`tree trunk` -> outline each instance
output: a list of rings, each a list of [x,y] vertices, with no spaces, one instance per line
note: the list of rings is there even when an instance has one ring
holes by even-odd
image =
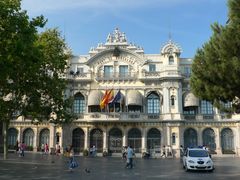
[[[4,145],[4,160],[8,159],[7,158],[8,152],[8,141],[7,143],[8,137],[8,127],[9,123],[4,121],[3,122],[3,131]]]

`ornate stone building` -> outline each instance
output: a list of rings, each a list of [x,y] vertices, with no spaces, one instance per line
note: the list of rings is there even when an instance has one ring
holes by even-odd
[[[148,151],[153,152],[158,154],[164,145],[171,147],[174,156],[178,157],[180,145],[185,147],[203,145],[208,146],[211,152],[221,155],[227,153],[234,153],[239,154],[240,139],[240,119],[238,115],[227,115],[214,108],[210,102],[196,98],[191,92],[189,84],[189,78],[191,74],[191,67],[192,59],[180,57],[181,53],[181,48],[171,40],[167,41],[162,47],[159,54],[145,54],[143,48],[128,42],[125,34],[116,29],[114,32],[109,34],[105,43],[98,44],[97,48],[91,48],[88,55],[80,56],[75,56],[69,60],[69,64],[70,68],[66,70],[65,77],[69,83],[64,96],[74,96],[74,104],[73,113],[77,114],[78,118],[69,125],[59,126],[55,126],[47,122],[35,125],[28,119],[21,118],[11,121],[9,131],[9,144],[14,145],[17,139],[24,142],[35,150],[43,143],[49,143],[50,147],[55,147],[56,142],[63,147],[71,144],[74,148],[76,153],[95,145],[99,153],[105,151],[113,153],[120,153],[123,146],[132,145],[136,153],[140,153]],[[118,100],[113,103],[109,103],[103,110],[99,106],[106,90],[113,90],[115,97],[118,92],[120,95]],[[228,106],[232,104],[224,104]]]

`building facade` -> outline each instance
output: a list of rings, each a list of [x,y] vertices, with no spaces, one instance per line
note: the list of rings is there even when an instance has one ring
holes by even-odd
[[[69,83],[65,93],[65,97],[74,96],[74,101],[73,112],[78,116],[71,124],[61,126],[48,123],[47,121],[40,124],[32,124],[31,120],[20,117],[10,123],[8,142],[10,146],[15,144],[17,140],[26,142],[30,149],[37,150],[43,143],[47,143],[54,148],[57,142],[63,148],[70,144],[74,147],[75,151],[81,153],[85,149],[89,150],[94,145],[99,153],[105,152],[116,153],[121,153],[123,146],[132,145],[136,153],[151,152],[159,154],[164,146],[172,148],[172,156],[179,157],[179,150],[181,145],[185,147],[204,145],[208,147],[212,152],[219,155],[233,153],[239,155],[240,151],[240,119],[238,114],[230,115],[224,113],[213,107],[210,102],[196,98],[191,92],[189,81],[191,70],[192,59],[188,58],[181,58],[181,49],[179,45],[170,40],[161,47],[159,54],[145,54],[143,48],[128,42],[125,34],[116,28],[113,32],[108,35],[105,44],[101,43],[95,48],[91,48],[88,55],[72,57],[69,61],[69,68],[63,78],[67,79]],[[103,109],[99,106],[106,94],[109,94],[109,98]],[[231,106],[229,102],[226,106]]]

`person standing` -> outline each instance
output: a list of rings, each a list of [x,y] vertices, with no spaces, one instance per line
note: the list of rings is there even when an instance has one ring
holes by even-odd
[[[134,153],[132,147],[130,146],[128,146],[127,151],[127,161],[126,168],[128,168],[132,169],[133,165],[133,157]]]
[[[47,143],[46,142],[44,149],[45,154],[48,154],[49,152],[49,147]]]
[[[24,157],[25,153],[24,155],[25,148],[26,150],[26,146],[23,141],[20,146],[20,153],[21,151],[20,156],[23,157]]]

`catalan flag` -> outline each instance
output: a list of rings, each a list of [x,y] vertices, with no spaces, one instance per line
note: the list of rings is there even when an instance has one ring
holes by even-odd
[[[106,91],[100,103],[100,107],[101,109],[105,108],[105,107],[113,98],[113,90],[112,89],[110,90],[106,90]]]

